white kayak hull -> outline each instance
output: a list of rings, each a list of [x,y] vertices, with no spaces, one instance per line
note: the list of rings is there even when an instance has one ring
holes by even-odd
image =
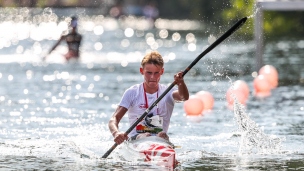
[[[137,140],[131,141],[129,141],[123,144],[120,149],[120,156],[124,159],[128,161],[135,161],[137,162],[142,161],[161,166],[167,167],[174,168],[176,164],[175,155],[175,151],[173,145],[169,142],[159,137],[155,136],[148,136],[150,137],[141,138]]]

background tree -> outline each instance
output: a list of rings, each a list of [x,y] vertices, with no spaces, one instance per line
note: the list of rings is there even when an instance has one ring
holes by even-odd
[[[264,18],[263,25],[265,36],[270,37],[268,38],[274,39],[279,36],[281,37],[285,37],[289,38],[295,36],[303,35],[304,29],[304,21],[303,17],[304,11],[264,11]],[[224,21],[233,21],[245,16],[250,17],[247,23],[246,22],[247,27],[241,28],[240,32],[248,36],[252,37],[254,33],[253,28],[254,30],[254,19],[256,12],[255,4],[255,0],[230,0],[231,6],[223,11],[222,14]]]

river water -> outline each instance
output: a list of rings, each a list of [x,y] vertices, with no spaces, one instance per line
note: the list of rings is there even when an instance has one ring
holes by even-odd
[[[132,85],[142,81],[142,77],[139,73],[140,60],[148,50],[157,50],[163,55],[166,62],[162,83],[171,84],[173,80],[173,74],[184,69],[209,45],[208,37],[217,36],[229,29],[231,25],[221,26],[221,33],[208,30],[204,25],[196,21],[166,20],[159,21],[158,26],[153,28],[147,20],[131,17],[120,20],[93,14],[87,15],[82,11],[79,23],[79,31],[84,37],[81,49],[81,58],[79,62],[65,62],[62,57],[66,50],[64,43],[42,62],[42,58],[59,37],[64,26],[60,27],[53,23],[41,24],[45,16],[49,22],[55,16],[61,18],[70,14],[49,9],[33,12],[28,9],[19,9],[13,12],[8,12],[2,9],[2,18],[8,18],[0,23],[1,32],[0,81],[0,166],[1,170],[144,170],[159,170],[160,168],[143,163],[125,162],[120,159],[118,150],[114,150],[107,160],[100,157],[113,145],[113,138],[108,130],[107,123],[125,89]],[[180,164],[176,170],[304,170],[303,126],[304,122],[304,92],[303,88],[304,72],[303,67],[304,40],[281,40],[268,42],[265,46],[264,62],[276,67],[279,73],[279,86],[271,91],[271,96],[261,99],[253,96],[253,76],[255,71],[254,42],[232,35],[198,62],[185,77],[191,95],[202,90],[212,93],[215,100],[213,110],[205,113],[200,117],[192,118],[187,117],[183,108],[183,103],[177,103],[173,112],[169,133],[172,142],[182,148],[176,149]],[[225,94],[232,82],[237,80],[244,80],[250,88],[251,93],[245,106],[235,105],[235,112],[227,107]],[[125,116],[120,125],[120,130],[127,130],[129,125]],[[38,15],[31,18],[26,15]]]

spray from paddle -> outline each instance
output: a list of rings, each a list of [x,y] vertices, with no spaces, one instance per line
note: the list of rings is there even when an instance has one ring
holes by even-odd
[[[277,153],[280,151],[281,147],[281,141],[283,140],[273,135],[268,135],[263,132],[254,121],[250,119],[250,117],[246,114],[244,106],[238,102],[236,98],[234,100],[234,113],[236,121],[239,127],[240,128],[238,128],[241,133],[241,140],[240,145],[239,154],[250,154],[254,153],[267,154]]]
[[[244,105],[239,102],[235,94],[234,95],[232,91],[231,97],[235,100],[233,100],[234,120],[235,119],[238,126],[238,130],[241,134],[241,139],[240,143],[239,154],[249,154],[256,153],[269,154],[276,153],[280,152],[282,139],[279,138],[273,135],[268,135],[263,132],[254,121],[250,118],[246,112],[245,107]],[[227,76],[232,87],[233,85],[232,79]]]
[[[246,22],[247,18],[248,17],[244,17],[236,23],[227,31],[220,37],[214,42],[205,50],[183,71],[183,76],[187,74],[190,69],[203,57],[218,45],[227,38],[231,35],[242,26]],[[125,133],[125,134],[129,134],[138,124],[141,120],[147,116],[148,114],[159,102],[176,84],[174,81],[156,100],[141,116],[137,119]],[[111,153],[118,145],[116,142],[102,157],[103,158],[107,158]]]

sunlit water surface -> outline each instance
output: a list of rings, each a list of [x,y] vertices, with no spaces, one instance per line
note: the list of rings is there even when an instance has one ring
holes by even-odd
[[[159,23],[158,27],[151,28],[151,23],[139,18],[128,18],[128,22],[93,14],[88,16],[81,12],[79,31],[84,35],[81,60],[77,62],[66,63],[61,56],[66,50],[64,43],[43,61],[42,59],[66,27],[64,22],[58,25],[51,19],[64,20],[68,12],[58,12],[58,17],[52,9],[41,10],[35,13],[27,9],[20,9],[11,14],[1,11],[6,15],[16,16],[15,13],[21,13],[20,20],[14,18],[0,23],[1,32],[0,85],[0,168],[7,170],[32,170],[36,169],[61,170],[132,170],[136,169],[159,170],[160,168],[146,164],[122,161],[119,157],[119,150],[114,150],[107,160],[100,157],[113,145],[113,139],[108,130],[107,123],[125,89],[132,85],[142,81],[142,77],[139,73],[140,60],[149,48],[160,51],[166,62],[162,83],[171,84],[173,80],[173,74],[187,67],[209,44],[210,36],[220,34],[205,31],[204,26],[196,21],[169,21],[173,23],[192,24],[190,28],[176,27]],[[302,55],[304,51],[304,40],[287,40],[268,43],[265,47],[265,63],[277,67],[280,78],[280,85],[271,92],[271,96],[263,99],[253,97],[253,74],[255,66],[253,41],[241,41],[233,35],[202,59],[184,78],[192,95],[201,90],[210,91],[215,99],[213,111],[205,112],[202,117],[187,118],[182,103],[176,104],[171,121],[169,132],[172,143],[182,147],[177,149],[177,159],[181,163],[177,169],[184,170],[304,170],[303,160],[304,154],[303,138],[304,126],[304,94],[303,85],[304,75]],[[251,94],[245,107],[236,104],[234,112],[227,108],[225,93],[234,80],[245,80],[250,88]],[[126,131],[129,125],[124,117],[119,128]],[[45,16],[49,27],[44,27],[41,16]],[[18,26],[31,29],[16,29]],[[229,29],[229,25],[221,27]],[[135,25],[140,21],[142,25]],[[30,19],[25,20],[28,14]],[[31,18],[35,14],[39,16]]]

